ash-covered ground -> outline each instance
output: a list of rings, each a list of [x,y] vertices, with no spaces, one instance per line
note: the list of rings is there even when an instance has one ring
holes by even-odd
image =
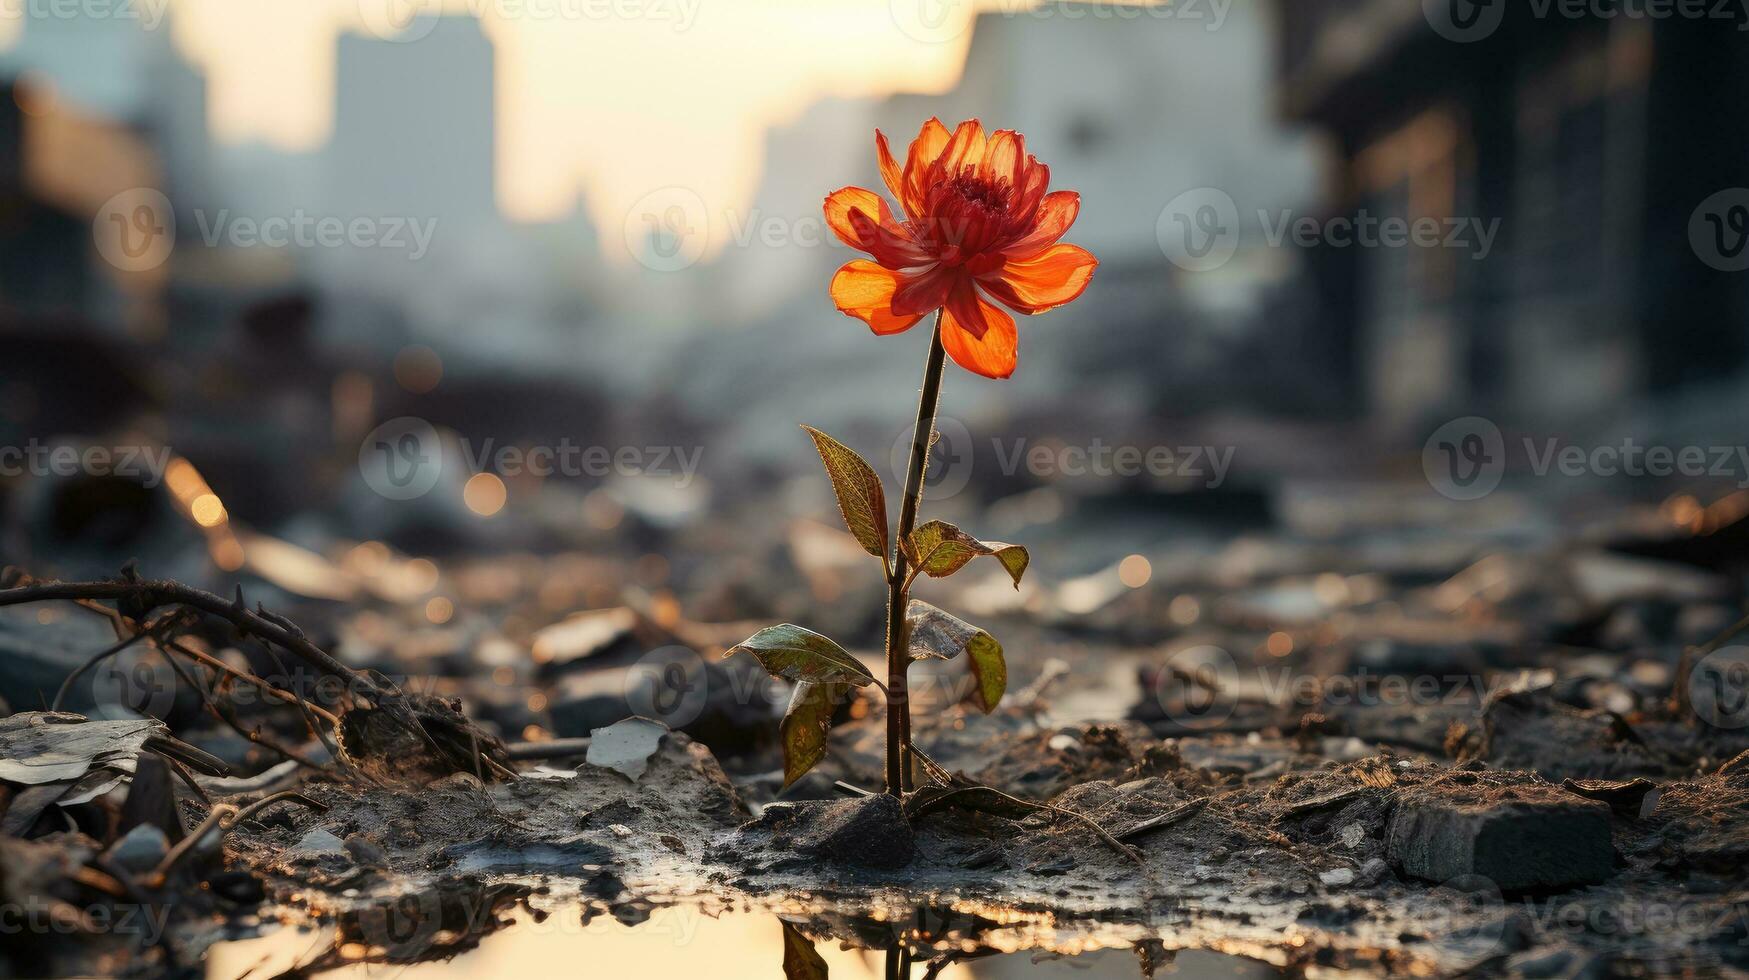
[[[275,922],[321,921],[336,932],[296,970],[463,955],[521,907],[635,922],[674,904],[780,911],[800,941],[903,950],[916,968],[994,951],[1130,948],[1149,975],[1182,950],[1216,950],[1305,974],[1341,971],[1522,976],[1715,975],[1749,968],[1749,651],[1737,644],[1749,493],[1648,502],[1512,493],[1460,503],[1377,482],[1305,488],[1188,517],[1035,489],[984,510],[981,532],[1030,545],[1037,560],[1018,591],[997,566],[920,586],[916,594],[992,631],[1008,654],[1008,698],[989,715],[973,707],[962,662],[923,661],[913,673],[915,741],[941,768],[1008,795],[912,809],[880,794],[884,718],[879,692],[840,705],[825,760],[786,790],[776,728],[790,689],[726,648],[769,623],[795,622],[835,637],[877,670],[883,618],[880,571],[847,534],[765,501],[677,527],[626,506],[608,544],[426,555],[380,541],[245,535],[244,599],[321,650],[501,739],[499,766],[457,764],[367,725],[356,692],[211,610],[190,613],[64,684],[68,675],[116,641],[128,603],[47,601],[0,606],[10,718],[0,719],[0,896],[24,926],[0,951],[0,970],[16,975],[201,973],[203,950]],[[199,563],[173,553],[141,576],[181,576]],[[239,675],[261,676],[299,699],[263,693]],[[40,583],[43,570],[18,569],[9,585]],[[340,730],[336,758],[311,732]]]

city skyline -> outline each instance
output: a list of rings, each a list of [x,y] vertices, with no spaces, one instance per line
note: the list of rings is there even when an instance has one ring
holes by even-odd
[[[878,99],[899,92],[940,93],[958,81],[970,38],[971,7],[962,10],[969,28],[920,40],[904,32],[887,0],[842,0],[834,4],[737,4],[734,8],[699,6],[700,0],[639,3],[555,2],[552,17],[512,16],[526,7],[473,0],[411,4],[425,18],[441,6],[443,15],[474,17],[492,49],[495,66],[495,203],[505,219],[522,223],[562,220],[575,213],[579,198],[597,226],[613,228],[639,199],[656,188],[678,184],[731,209],[751,202],[764,169],[765,136],[825,98]],[[0,39],[9,59],[39,30],[124,29],[168,32],[177,52],[207,78],[207,124],[215,145],[227,149],[258,145],[283,153],[311,153],[334,140],[339,48],[347,35],[416,47],[429,41],[420,21],[396,35],[373,0],[284,3],[279,0],[138,0],[131,23],[81,23],[44,17],[7,18]]]

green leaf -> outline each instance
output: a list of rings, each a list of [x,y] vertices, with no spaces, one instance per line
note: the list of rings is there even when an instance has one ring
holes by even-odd
[[[889,539],[884,491],[877,475],[871,466],[854,451],[821,431],[803,425],[813,440],[831,481],[845,524],[858,541],[870,554],[885,560]]]
[[[799,626],[784,624],[762,630],[725,652],[724,658],[743,652],[751,653],[768,672],[777,677],[792,681],[810,680],[843,682],[859,687],[874,683],[875,679],[868,669],[832,640]]]
[[[954,525],[941,521],[931,521],[914,529],[909,539],[910,557],[926,575],[937,578],[953,574],[977,556],[994,556],[1009,573],[1017,590],[1030,559],[1025,547],[999,542],[983,542],[967,534]]]
[[[797,684],[780,726],[781,741],[784,758],[784,789],[789,786],[815,766],[824,756],[834,711],[849,694],[851,684],[830,681],[820,682],[803,680]]]
[[[913,599],[906,609],[906,623],[910,656],[913,661],[928,658],[949,659],[965,652],[977,685],[975,694],[980,708],[986,713],[993,711],[1005,693],[1007,674],[1004,654],[1000,643],[988,632],[925,602]]]
[[[828,980],[828,966],[815,950],[813,943],[786,920],[779,919],[782,925],[784,954],[782,963],[785,980]]]

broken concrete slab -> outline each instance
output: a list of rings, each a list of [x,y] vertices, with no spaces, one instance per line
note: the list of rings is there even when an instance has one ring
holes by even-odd
[[[1444,882],[1469,876],[1485,877],[1504,893],[1557,890],[1606,881],[1615,870],[1609,806],[1580,798],[1547,784],[1496,785],[1479,778],[1465,786],[1442,779],[1401,793],[1386,828],[1386,857],[1399,873],[1430,882]]]

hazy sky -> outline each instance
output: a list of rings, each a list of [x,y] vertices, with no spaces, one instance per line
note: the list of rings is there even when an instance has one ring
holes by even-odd
[[[224,143],[258,139],[288,149],[309,149],[327,140],[332,114],[335,40],[339,32],[407,23],[407,10],[443,9],[476,13],[496,48],[498,63],[500,206],[514,219],[550,218],[567,212],[586,184],[590,210],[599,222],[614,222],[630,203],[655,187],[679,183],[714,201],[746,201],[759,175],[763,133],[824,96],[879,96],[894,91],[941,91],[957,80],[969,40],[967,0],[134,0],[137,4],[170,3],[178,44],[209,76],[213,136]]]

